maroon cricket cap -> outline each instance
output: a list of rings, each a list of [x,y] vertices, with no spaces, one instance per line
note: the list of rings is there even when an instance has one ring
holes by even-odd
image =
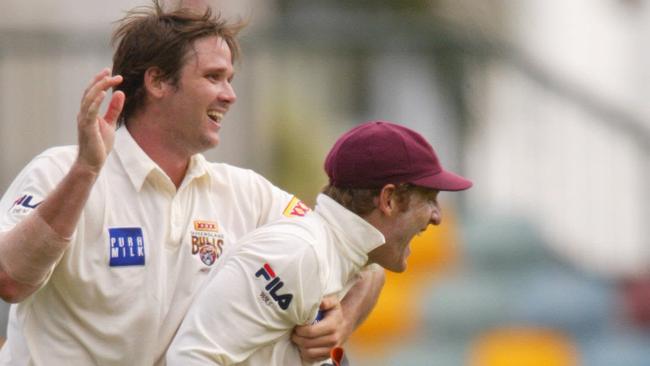
[[[456,174],[444,170],[440,164],[433,148],[420,134],[406,127],[385,121],[372,121],[361,124],[342,135],[336,142],[330,151],[325,162],[325,170],[329,178],[331,185],[342,188],[380,188],[387,184],[410,183],[414,185],[444,191],[460,191],[472,187],[472,182]]]

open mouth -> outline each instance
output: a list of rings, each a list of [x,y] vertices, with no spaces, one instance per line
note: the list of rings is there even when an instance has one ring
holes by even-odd
[[[219,112],[215,110],[209,110],[207,113],[208,118],[214,122],[219,123],[223,118],[223,113]]]

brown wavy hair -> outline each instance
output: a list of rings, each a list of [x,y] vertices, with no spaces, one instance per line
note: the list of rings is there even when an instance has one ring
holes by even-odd
[[[144,73],[151,67],[160,68],[162,80],[169,81],[176,87],[180,77],[180,72],[195,41],[201,38],[213,36],[221,37],[230,48],[233,64],[240,58],[241,51],[236,35],[245,26],[245,22],[230,23],[221,18],[219,14],[215,15],[209,7],[202,13],[183,8],[165,12],[157,0],[150,6],[136,7],[117,22],[118,26],[112,35],[111,44],[116,47],[113,57],[113,75],[123,75],[123,82],[114,89],[124,91],[126,99],[122,112],[118,120],[118,126],[123,124],[145,105]]]
[[[340,204],[347,209],[362,217],[371,213],[377,207],[373,199],[381,193],[381,188],[373,188],[369,189],[357,188],[342,188],[331,185],[327,185],[322,189],[322,193],[328,196]],[[397,199],[398,206],[401,211],[406,211],[409,205],[411,194],[418,192],[424,194],[431,190],[407,183],[396,184],[395,194]]]

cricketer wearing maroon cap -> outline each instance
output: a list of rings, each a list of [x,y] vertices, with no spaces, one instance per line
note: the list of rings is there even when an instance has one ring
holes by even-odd
[[[469,180],[443,169],[432,147],[420,134],[401,125],[383,121],[372,121],[360,125],[347,132],[336,142],[326,159],[325,168],[330,180],[330,184],[338,187],[353,188],[378,188],[388,183],[410,183],[414,185],[444,191],[461,191],[469,188],[473,185]]]
[[[330,182],[323,192],[345,207],[359,215],[382,232],[386,238],[385,244],[368,253],[369,262],[374,262],[391,271],[400,272],[405,270],[410,252],[409,243],[415,235],[425,230],[429,224],[439,225],[443,217],[437,199],[439,191],[457,191],[469,189],[472,185],[471,181],[443,169],[433,148],[420,134],[404,126],[385,121],[370,121],[362,124],[352,129],[340,137],[330,151],[325,162],[325,168]]]
[[[319,319],[319,305],[325,297],[343,297],[361,270],[374,263],[394,272],[405,271],[411,238],[431,224],[438,225],[441,221],[441,212],[437,201],[438,193],[443,190],[462,190],[471,187],[471,182],[442,168],[432,147],[416,131],[388,122],[379,121],[362,124],[339,138],[328,155],[324,166],[331,182],[318,197],[315,209],[302,217],[275,222],[255,230],[241,239],[233,250],[218,264],[217,273],[193,304],[167,354],[167,364],[171,366],[238,365],[258,366],[289,365],[339,365],[343,349],[333,348],[330,362],[313,364],[301,362],[295,334],[291,335],[291,329],[298,324],[308,324]]]

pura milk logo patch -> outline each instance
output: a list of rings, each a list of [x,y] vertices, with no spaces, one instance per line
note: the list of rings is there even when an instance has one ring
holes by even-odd
[[[111,267],[118,266],[126,266],[145,265],[145,258],[144,241],[142,229],[138,227],[131,227],[129,228],[109,228],[109,240],[110,260],[109,264]]]

